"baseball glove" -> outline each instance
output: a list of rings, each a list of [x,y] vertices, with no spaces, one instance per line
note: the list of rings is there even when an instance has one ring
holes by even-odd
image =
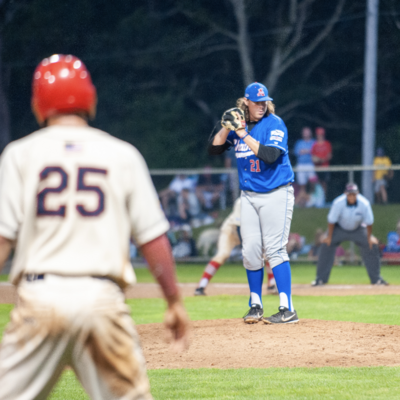
[[[244,129],[246,126],[244,111],[238,108],[232,108],[226,111],[225,111],[222,117],[221,121],[221,125],[226,128],[230,130],[236,131],[240,129]]]

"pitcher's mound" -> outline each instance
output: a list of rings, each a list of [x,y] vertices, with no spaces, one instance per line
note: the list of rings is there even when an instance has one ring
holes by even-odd
[[[165,334],[163,324],[149,324],[137,326],[149,369],[170,368],[243,368],[253,367],[257,368],[278,367],[315,367],[334,366],[339,367],[360,366],[400,366],[400,326],[393,326],[346,322],[311,320],[302,320],[297,324],[275,325],[266,325],[261,322],[253,325],[245,325],[241,319],[195,321],[191,323],[191,345],[188,351],[178,355],[170,351],[163,339]]]

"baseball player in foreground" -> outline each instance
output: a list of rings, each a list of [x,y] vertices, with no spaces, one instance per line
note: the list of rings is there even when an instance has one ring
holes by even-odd
[[[199,284],[194,293],[195,296],[205,296],[205,289],[212,278],[221,266],[226,262],[234,248],[242,243],[240,232],[240,220],[241,200],[239,197],[235,202],[232,211],[224,221],[221,227],[217,247],[217,253],[206,266]],[[266,264],[268,280],[267,290],[272,292],[276,289],[274,276],[271,268],[267,262]]]
[[[372,209],[369,201],[359,193],[358,186],[352,182],[346,185],[345,192],[334,200],[328,216],[328,235],[321,247],[317,264],[317,275],[315,281],[312,282],[312,286],[318,286],[326,284],[328,282],[330,274],[334,261],[336,248],[344,241],[353,241],[359,246],[362,258],[366,267],[371,283],[377,285],[387,285],[387,283],[380,275],[380,258],[378,245],[378,241],[372,234],[372,228],[374,220]]]
[[[138,337],[125,302],[122,289],[136,280],[129,259],[129,241],[131,237],[138,243],[150,269],[160,284],[168,304],[165,321],[177,347],[186,348],[188,321],[175,280],[175,267],[166,233],[169,227],[161,208],[144,159],[134,147],[103,132],[88,126],[87,120],[94,117],[97,99],[89,73],[82,62],[74,56],[55,55],[42,61],[34,72],[32,103],[33,112],[42,129],[8,145],[1,158],[0,175],[0,266],[4,263],[15,242],[15,255],[10,275],[10,281],[18,287],[18,304],[13,311],[0,348],[0,399],[32,400],[46,398],[65,367],[70,365],[92,399],[151,399],[145,364]]]
[[[245,90],[245,97],[238,100],[237,107],[226,111],[221,118],[222,129],[210,140],[208,150],[210,154],[221,154],[231,146],[234,146],[238,164],[238,169],[241,192],[241,232],[243,244],[243,259],[250,289],[249,311],[244,317],[244,322],[251,324],[262,320],[266,324],[298,323],[298,316],[293,307],[291,292],[291,272],[288,255],[286,249],[294,205],[294,195],[292,185],[294,174],[289,160],[287,142],[287,129],[282,119],[275,115],[274,106],[265,86],[256,82],[249,85]],[[264,258],[268,261],[273,271],[280,298],[279,312],[267,318],[263,318],[262,287],[264,272]]]

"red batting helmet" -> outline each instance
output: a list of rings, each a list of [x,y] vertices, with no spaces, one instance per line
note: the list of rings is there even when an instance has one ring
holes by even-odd
[[[70,55],[55,55],[46,58],[39,64],[34,73],[32,89],[32,109],[39,123],[41,124],[52,115],[69,113],[87,113],[89,117],[94,118],[96,110],[96,105],[97,101],[96,90],[92,83],[90,75],[84,64],[77,57]]]

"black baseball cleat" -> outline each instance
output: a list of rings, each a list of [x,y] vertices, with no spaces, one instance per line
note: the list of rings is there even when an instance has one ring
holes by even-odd
[[[372,285],[383,286],[387,286],[390,284],[382,278],[380,278]]]
[[[262,321],[266,324],[277,324],[298,323],[299,321],[296,311],[292,312],[288,308],[284,307],[281,306],[278,313],[273,315],[270,317],[266,318],[262,318]]]
[[[326,284],[322,281],[323,280],[317,279],[311,282],[311,286],[315,287],[316,286],[322,286]]]
[[[195,289],[194,295],[197,296],[205,296],[206,294],[203,287],[199,287]]]
[[[262,320],[263,314],[263,308],[261,308],[261,306],[257,304],[253,304],[247,314],[243,317],[244,323],[249,324],[253,324],[258,322]]]

